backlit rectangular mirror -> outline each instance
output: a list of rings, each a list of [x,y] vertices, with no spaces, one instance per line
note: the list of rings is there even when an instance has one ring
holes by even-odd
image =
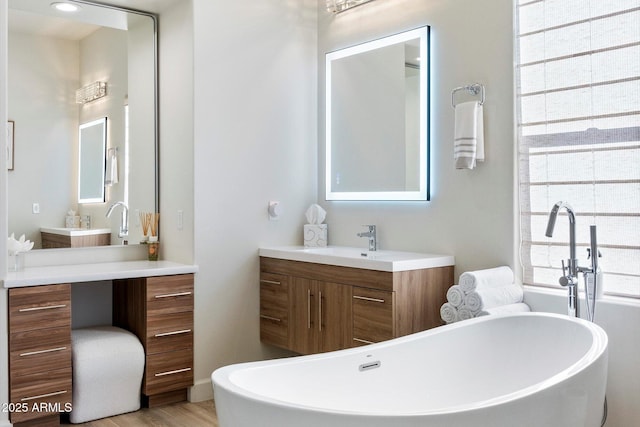
[[[416,29],[329,53],[326,58],[326,200],[429,200],[429,26]]]
[[[105,174],[107,130],[107,117],[96,120],[80,125],[79,130],[79,155],[78,178],[78,203],[103,203],[105,200]]]

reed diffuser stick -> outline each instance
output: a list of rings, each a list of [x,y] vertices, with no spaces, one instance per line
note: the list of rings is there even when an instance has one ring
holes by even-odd
[[[139,217],[142,228],[143,234],[146,237],[149,231],[149,230],[151,223],[151,213],[143,212],[139,212]]]
[[[157,236],[158,230],[160,213],[154,213],[150,215],[152,215],[151,222],[151,236]]]

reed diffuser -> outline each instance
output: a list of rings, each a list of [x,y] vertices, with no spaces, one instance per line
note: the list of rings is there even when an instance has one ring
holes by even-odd
[[[149,213],[149,231],[150,235],[148,238],[148,257],[149,261],[157,261],[158,259],[159,242],[158,241],[159,221],[160,213]]]
[[[150,233],[151,223],[152,213],[146,212],[139,212],[139,218],[142,229],[143,237],[141,243],[143,244],[147,244],[149,239],[148,236],[149,231]]]

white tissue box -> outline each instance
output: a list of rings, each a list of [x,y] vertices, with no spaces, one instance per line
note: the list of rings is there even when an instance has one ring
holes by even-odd
[[[67,215],[65,218],[65,227],[68,228],[79,228],[80,226],[80,216],[75,216]]]
[[[327,224],[305,224],[304,227],[304,247],[326,247],[328,239],[328,229]]]

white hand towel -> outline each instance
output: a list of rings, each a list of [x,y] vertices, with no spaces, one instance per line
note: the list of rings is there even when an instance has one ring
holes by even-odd
[[[465,295],[464,304],[467,307],[473,312],[511,304],[523,302],[523,289],[520,285],[512,284],[511,285],[494,288],[485,288],[470,292]]]
[[[444,303],[441,307],[440,311],[441,319],[447,323],[455,323],[458,319],[458,312],[456,308],[452,304],[448,303]]]
[[[448,290],[446,295],[448,302],[452,304],[455,307],[459,307],[463,302],[465,295],[461,288],[457,285],[452,285]]]
[[[521,302],[522,303],[518,303],[500,306],[488,309],[482,310],[478,312],[477,317],[482,316],[496,314],[514,313],[521,312],[530,312],[531,310],[529,306],[525,303]]]
[[[512,270],[507,266],[493,268],[468,272],[465,272],[460,276],[458,285],[466,294],[479,288],[492,288],[505,286],[513,284],[514,280],[514,275]]]
[[[458,310],[458,320],[466,320],[475,317],[474,312],[467,307],[463,304],[460,308],[456,309]]]
[[[483,107],[476,101],[459,103],[455,108],[454,121],[454,151],[455,167],[458,169],[473,169],[476,165],[476,161],[484,161],[484,142],[483,119]]]

